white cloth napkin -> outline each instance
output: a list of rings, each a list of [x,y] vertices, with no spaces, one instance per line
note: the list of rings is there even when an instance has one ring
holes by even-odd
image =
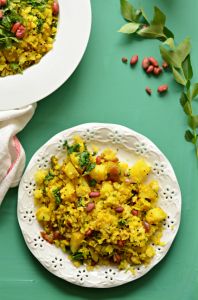
[[[16,135],[17,133],[21,131],[32,117],[36,108],[36,104],[33,104],[20,109],[11,110],[7,111],[0,111],[0,205],[4,197],[9,188],[17,186],[20,180],[25,164],[25,153]]]

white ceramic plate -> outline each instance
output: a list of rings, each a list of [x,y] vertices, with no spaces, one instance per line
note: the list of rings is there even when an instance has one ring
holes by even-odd
[[[19,108],[42,99],[50,94],[62,85],[69,77],[72,74],[79,63],[83,55],[87,45],[90,33],[91,25],[91,11],[90,0],[59,0],[60,10],[58,30],[54,44],[53,49],[43,57],[39,63],[34,65],[27,69],[22,74],[0,78],[0,89],[1,93],[0,106],[0,110]]]
[[[91,123],[77,126],[64,131],[56,135],[51,139],[36,152],[32,158],[26,170],[19,186],[18,207],[18,219],[26,244],[35,257],[39,260],[42,265],[55,275],[72,283],[86,287],[93,287],[104,288],[116,286],[132,281],[144,275],[164,257],[169,249],[175,237],[179,227],[181,208],[181,195],[179,186],[173,170],[169,162],[161,152],[150,140],[134,131],[120,125]],[[162,241],[166,242],[164,247],[156,247],[156,254],[150,264],[146,266],[142,265],[135,268],[135,275],[128,271],[120,271],[115,267],[100,267],[92,271],[88,272],[84,266],[76,268],[61,250],[43,240],[40,235],[41,228],[35,217],[35,210],[33,198],[33,192],[35,188],[34,175],[39,168],[48,168],[51,155],[56,155],[61,158],[65,153],[63,155],[62,147],[64,140],[72,141],[73,135],[79,135],[83,137],[88,144],[94,144],[100,146],[101,151],[103,147],[110,147],[113,149],[118,149],[118,157],[123,161],[127,161],[131,166],[138,158],[143,158],[152,166],[152,173],[148,177],[157,179],[160,187],[159,194],[159,205],[169,214],[164,226]]]

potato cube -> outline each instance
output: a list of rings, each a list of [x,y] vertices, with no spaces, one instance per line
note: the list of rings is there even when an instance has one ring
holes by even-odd
[[[161,208],[157,207],[152,209],[151,209],[147,212],[146,217],[146,221],[151,224],[155,224],[160,222],[164,220],[167,216],[166,214]]]

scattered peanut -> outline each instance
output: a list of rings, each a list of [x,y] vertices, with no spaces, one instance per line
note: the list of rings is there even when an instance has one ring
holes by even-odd
[[[57,16],[59,13],[59,5],[57,1],[54,1],[54,2],[52,6],[52,11],[54,16]]]
[[[168,90],[168,86],[169,85],[166,84],[162,85],[158,87],[158,91],[159,93],[163,93],[167,91]]]
[[[115,211],[118,213],[122,213],[124,209],[122,206],[119,206],[115,208]]]
[[[150,228],[150,224],[145,221],[143,221],[143,225],[146,233],[149,232]]]
[[[129,60],[125,57],[122,57],[122,61],[123,63],[127,63],[128,61]]]
[[[98,197],[100,196],[100,192],[98,191],[93,191],[89,193],[89,197],[93,198]]]
[[[148,87],[146,87],[145,90],[147,93],[147,94],[151,95],[152,94],[152,90]]]
[[[150,63],[155,67],[158,67],[159,65],[157,61],[154,57],[150,57],[148,58]]]
[[[166,69],[168,68],[168,63],[164,61],[162,65],[163,68]]]
[[[95,207],[95,203],[91,202],[89,203],[88,203],[85,209],[87,212],[91,212]]]
[[[133,55],[130,61],[130,65],[132,66],[135,65],[138,61],[138,55],[134,55],[134,57]]]
[[[147,68],[146,73],[148,74],[152,73],[154,69],[154,67],[155,66],[151,65]]]
[[[134,209],[133,208],[132,213],[134,216],[138,216],[138,211]]]
[[[150,63],[148,58],[146,57],[145,57],[142,62],[142,66],[144,70],[145,68],[145,70],[149,67]]]
[[[153,71],[154,74],[157,75],[161,74],[162,70],[161,67],[155,67]]]

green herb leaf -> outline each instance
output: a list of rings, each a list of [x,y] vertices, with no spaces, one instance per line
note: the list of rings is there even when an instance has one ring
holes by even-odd
[[[182,65],[183,72],[185,77],[187,81],[191,80],[193,76],[193,72],[191,62],[190,55],[188,55],[183,62]]]
[[[121,227],[124,227],[126,224],[127,223],[126,220],[122,219],[118,221],[118,225]]]
[[[53,190],[53,194],[57,205],[59,205],[61,203],[60,192],[59,188],[57,188]]]
[[[184,111],[187,115],[191,115],[192,114],[192,110],[191,106],[189,102],[189,100],[187,96],[184,92],[182,92],[180,100],[180,102],[182,106]]]
[[[193,132],[189,130],[188,129],[185,133],[185,137],[186,141],[190,142],[194,144],[195,142],[195,138]]]
[[[186,85],[187,81],[186,80],[179,71],[180,70],[175,69],[177,68],[172,67],[173,75],[176,81],[180,84],[184,86]]]
[[[165,26],[164,29],[164,31],[163,31],[167,39],[168,38],[174,38],[174,34],[173,33],[170,29]]]
[[[85,151],[79,154],[79,164],[81,168],[88,166],[88,165],[90,161],[89,156],[90,158],[90,155],[88,151]]]
[[[84,258],[83,254],[80,252],[78,252],[74,254],[73,253],[72,258],[74,260],[83,260]]]
[[[53,179],[54,178],[54,174],[53,174],[49,172],[47,176],[46,174],[45,181],[49,181]]]
[[[150,24],[150,22],[143,8],[141,8],[141,14],[142,16],[145,20],[147,24]]]
[[[189,115],[188,122],[189,126],[193,129],[194,129],[198,128],[198,115],[191,115],[190,117]]]
[[[121,13],[124,19],[126,19],[128,21],[134,21],[136,18],[136,11],[134,7],[126,0],[120,0]]]
[[[198,93],[198,83],[194,83],[196,84],[193,84],[191,94],[191,98],[194,99],[197,97]]]
[[[71,146],[69,146],[67,141],[65,141],[63,145],[63,148],[66,148],[69,155],[70,154],[74,152],[79,152],[80,150],[80,145],[79,144],[75,144]]]
[[[87,167],[86,166],[86,170],[85,173],[88,174],[95,168],[96,164],[97,163],[89,163]]]
[[[134,33],[139,29],[140,25],[139,23],[128,23],[126,24],[119,29],[119,32],[127,34],[131,34]]]
[[[150,23],[150,26],[142,28],[137,32],[139,36],[150,38],[161,38],[165,39],[166,37],[164,33],[164,27],[166,19],[165,15],[162,12],[158,7],[154,7],[154,15],[153,19]]]
[[[84,207],[85,206],[84,203],[83,199],[84,198],[80,197],[77,202],[77,207]]]
[[[98,182],[94,179],[91,179],[89,182],[89,186],[91,187],[95,187],[97,183]]]
[[[179,58],[180,58],[181,63],[182,65],[182,63],[190,53],[191,47],[190,40],[188,37],[186,38],[180,43],[176,49],[176,52]]]
[[[160,51],[163,58],[170,66],[181,69],[182,68],[182,64],[183,62],[186,58],[189,55],[191,46],[190,47],[190,42],[188,38],[186,38],[176,47],[174,46],[173,39],[169,39],[164,43],[161,45],[160,46]],[[168,45],[170,46],[170,50],[166,49],[164,46]]]

